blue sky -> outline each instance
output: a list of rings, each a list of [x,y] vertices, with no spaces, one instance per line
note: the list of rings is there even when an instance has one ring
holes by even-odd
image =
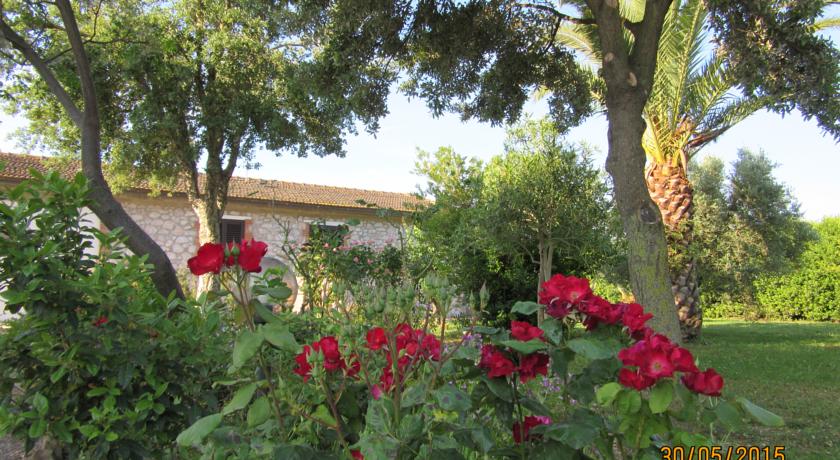
[[[390,114],[381,121],[380,131],[374,136],[363,133],[347,137],[347,155],[343,158],[332,156],[299,158],[289,155],[277,157],[267,152],[259,152],[256,159],[262,166],[256,170],[238,169],[237,174],[271,179],[401,192],[414,192],[423,179],[412,173],[418,149],[433,151],[442,146],[450,146],[458,153],[486,160],[502,152],[506,129],[472,121],[464,123],[455,114],[433,118],[421,99],[409,100],[401,94],[392,94],[389,103]],[[715,155],[730,163],[740,148],[763,150],[778,166],[776,176],[788,185],[801,204],[805,217],[810,220],[840,215],[840,146],[821,132],[815,121],[806,121],[796,112],[784,117],[763,111],[752,116],[726,133],[717,141],[704,149],[700,155]],[[607,147],[606,122],[603,116],[595,116],[569,133],[569,141],[589,143],[600,152],[595,159],[597,166],[603,167]],[[20,152],[16,142],[7,135],[26,122],[3,114],[0,118],[0,150]],[[541,104],[532,100],[526,108],[531,115],[540,116],[545,112]]]
[[[458,116],[450,114],[434,119],[421,99],[409,100],[402,94],[392,93],[389,100],[389,115],[382,120],[375,136],[362,132],[356,136],[347,136],[346,157],[315,157],[299,158],[289,155],[277,157],[267,152],[259,152],[255,158],[262,166],[255,170],[238,169],[236,175],[319,184],[402,192],[414,192],[423,179],[412,173],[418,149],[433,151],[442,146],[452,147],[458,153],[486,160],[502,152],[506,129],[474,121],[462,122]],[[807,219],[818,220],[826,216],[840,216],[840,145],[822,133],[814,120],[804,121],[797,111],[785,117],[761,111],[734,127],[702,151],[700,155],[716,155],[728,164],[735,159],[739,149],[763,150],[771,160],[778,164],[775,175],[790,187]],[[594,160],[602,169],[607,149],[607,126],[604,116],[596,116],[571,131],[568,137],[571,142],[586,142],[600,152]],[[8,135],[27,122],[0,113],[0,151],[21,152],[21,148]],[[541,117],[545,112],[544,104],[531,100],[525,110],[532,115]],[[834,30],[826,34],[835,44],[840,43],[840,31]],[[831,10],[827,16],[840,16],[840,6]]]

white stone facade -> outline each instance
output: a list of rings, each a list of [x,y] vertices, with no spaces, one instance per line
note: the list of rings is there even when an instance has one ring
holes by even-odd
[[[283,259],[280,249],[286,237],[285,225],[288,229],[290,242],[301,244],[307,242],[309,225],[317,220],[333,224],[342,224],[354,219],[360,223],[351,227],[348,244],[364,244],[380,249],[390,245],[399,246],[400,230],[399,223],[390,222],[371,214],[366,215],[353,210],[346,211],[326,208],[322,210],[291,207],[277,207],[261,203],[245,203],[232,200],[226,207],[224,218],[246,221],[246,237],[265,242],[269,245],[269,256]],[[119,198],[126,210],[137,222],[166,252],[176,270],[186,268],[187,260],[195,254],[198,246],[198,220],[193,210],[183,197],[171,197],[121,196]]]

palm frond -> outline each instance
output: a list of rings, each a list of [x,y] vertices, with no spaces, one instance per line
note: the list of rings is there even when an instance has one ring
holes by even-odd
[[[840,17],[833,17],[829,18],[826,18],[818,20],[814,23],[814,29],[818,31],[823,30],[835,28],[840,28]]]
[[[683,105],[686,100],[686,92],[692,76],[696,74],[704,60],[703,45],[706,36],[703,26],[706,16],[702,1],[698,0],[689,0],[681,6],[676,1],[666,17],[657,60],[657,66],[652,93],[647,104],[657,106],[656,112],[670,114],[667,120],[671,129],[675,131],[683,113]]]
[[[579,53],[586,61],[587,66],[591,69],[596,69],[600,67],[602,59],[602,53],[598,46],[599,41],[592,26],[576,24],[565,23],[559,27],[555,38],[558,43]]]

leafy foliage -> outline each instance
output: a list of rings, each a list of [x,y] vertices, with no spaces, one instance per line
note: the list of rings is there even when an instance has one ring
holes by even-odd
[[[814,34],[815,22],[828,3],[824,0],[805,0],[794,2],[775,0],[771,1],[707,0],[710,13],[710,21],[720,41],[726,45],[723,50],[731,63],[734,74],[748,95],[768,97],[772,100],[771,109],[781,113],[789,113],[795,106],[808,118],[815,117],[824,130],[840,140],[840,103],[837,96],[840,87],[840,53],[829,39]]]
[[[796,269],[789,273],[775,276],[770,275],[759,278],[756,283],[756,299],[770,316],[791,319],[826,320],[840,320],[840,218],[833,217],[825,219],[814,226],[819,238],[809,243],[806,247]]]
[[[217,410],[217,398],[223,394],[209,385],[221,376],[223,369],[214,355],[226,346],[228,336],[220,330],[220,316],[212,311],[206,315],[193,305],[159,296],[150,279],[150,268],[141,257],[125,254],[118,232],[103,234],[85,224],[81,211],[87,204],[85,180],[80,175],[71,183],[54,174],[43,176],[33,171],[33,178],[0,195],[0,287],[8,309],[19,313],[0,334],[0,431],[25,439],[28,449],[40,438],[48,435],[61,445],[59,454],[73,458],[153,458],[170,449],[177,433],[208,410]],[[94,239],[100,244],[97,251],[92,246]]]
[[[744,305],[754,306],[753,282],[765,273],[779,273],[791,268],[813,235],[808,224],[802,221],[798,206],[785,186],[772,176],[774,165],[761,153],[757,154],[742,150],[733,165],[732,172],[726,177],[723,163],[717,158],[709,157],[695,167],[692,173],[696,196],[694,221],[695,243],[693,250],[698,257],[703,295],[712,305],[707,313],[713,317],[719,307],[729,304],[726,311],[730,314],[734,311],[744,311]]]
[[[505,154],[495,157],[486,165],[459,155],[450,149],[442,148],[433,154],[421,153],[415,170],[427,178],[425,193],[434,199],[434,203],[418,216],[419,246],[430,254],[433,271],[450,279],[466,292],[476,292],[485,284],[491,293],[490,307],[484,319],[492,321],[506,305],[523,298],[533,298],[540,279],[539,270],[591,273],[604,272],[608,280],[623,279],[614,267],[623,266],[620,256],[622,240],[618,237],[617,222],[604,180],[592,165],[584,149],[564,144],[550,122],[543,120],[524,123],[510,130]]]

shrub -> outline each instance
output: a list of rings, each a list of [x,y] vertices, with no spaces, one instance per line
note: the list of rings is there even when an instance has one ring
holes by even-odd
[[[363,287],[354,292],[355,301],[324,312],[331,316],[331,331],[301,346],[285,323],[259,301],[260,284],[248,298],[236,297],[237,308],[244,318],[231,357],[231,370],[256,366],[259,372],[232,382],[237,390],[220,412],[203,417],[177,437],[180,445],[200,450],[205,458],[313,458],[334,459],[497,458],[501,459],[596,458],[659,458],[661,446],[693,446],[714,444],[715,423],[734,432],[749,418],[777,427],[781,419],[744,399],[723,397],[724,379],[712,369],[699,370],[690,352],[644,325],[652,317],[638,304],[611,303],[592,293],[588,280],[556,275],[542,286],[539,302],[516,302],[507,313],[532,321],[541,310],[547,316],[539,327],[527,321],[511,321],[502,327],[472,326],[466,331],[447,332],[449,308],[459,292],[441,278],[427,276],[416,291],[413,286]],[[213,246],[211,264],[193,273],[219,273],[222,286],[245,286],[251,265],[243,263],[244,248]],[[478,294],[481,306],[487,306],[486,290]],[[711,436],[689,432],[696,426]]]
[[[0,195],[0,235],[0,289],[9,309],[22,315],[7,323],[8,329],[0,334],[0,434],[10,433],[24,440],[28,449],[43,435],[58,441],[61,456],[72,458],[138,458],[159,457],[172,447],[175,435],[205,412],[218,410],[218,396],[209,383],[221,378],[223,369],[217,358],[230,340],[220,330],[220,317],[216,312],[203,313],[179,300],[163,298],[157,293],[149,276],[151,267],[141,258],[122,250],[118,231],[106,235],[84,225],[80,211],[88,204],[86,183],[81,175],[70,183],[54,174],[43,176],[33,172],[34,178]],[[99,252],[91,250],[94,237],[101,243]]]
[[[789,319],[828,320],[840,320],[840,217],[825,219],[814,227],[819,236],[818,240],[809,243],[804,252],[797,268],[790,273],[778,276],[766,276],[756,280],[757,301],[772,316]]]

